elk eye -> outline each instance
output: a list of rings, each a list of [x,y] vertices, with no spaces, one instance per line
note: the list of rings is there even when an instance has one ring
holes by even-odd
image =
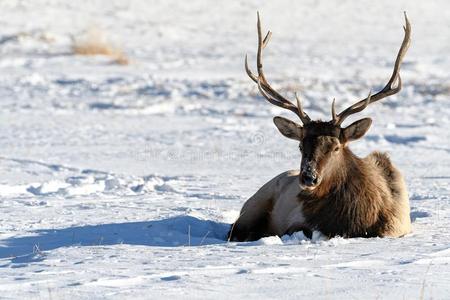
[[[339,151],[339,146],[337,146],[332,150],[335,152]]]

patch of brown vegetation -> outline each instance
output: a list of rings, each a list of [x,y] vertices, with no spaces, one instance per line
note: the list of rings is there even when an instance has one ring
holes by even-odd
[[[102,55],[110,57],[113,59],[113,62],[122,65],[126,65],[130,63],[129,59],[123,51],[117,47],[107,40],[104,34],[99,29],[91,28],[79,37],[73,39],[72,49],[74,54],[81,55],[91,56],[92,55]]]

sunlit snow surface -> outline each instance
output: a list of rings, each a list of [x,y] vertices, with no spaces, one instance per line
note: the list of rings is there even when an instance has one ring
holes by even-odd
[[[79,299],[232,298],[403,299],[449,299],[450,293],[450,4],[445,1],[288,1],[153,1],[0,1],[0,67],[0,299]],[[366,137],[351,147],[361,157],[373,150],[386,151],[407,178],[414,232],[401,239],[323,239],[317,231],[311,241],[300,233],[283,237],[269,237],[252,243],[229,243],[224,240],[230,223],[236,218],[243,202],[268,180],[285,170],[298,168],[300,158],[296,143],[283,138],[270,121],[275,114],[296,117],[264,102],[242,68],[245,52],[254,68],[256,45],[256,10],[261,12],[264,28],[273,30],[273,37],[265,53],[266,74],[276,88],[292,99],[294,90],[301,93],[306,111],[314,118],[330,119],[330,102],[335,96],[339,110],[381,88],[391,74],[393,62],[402,38],[403,10],[407,11],[412,24],[413,40],[402,68],[403,92],[367,109],[361,116],[370,116],[375,120]],[[72,38],[95,26],[130,57],[130,65],[116,65],[107,57],[84,57],[71,55]]]

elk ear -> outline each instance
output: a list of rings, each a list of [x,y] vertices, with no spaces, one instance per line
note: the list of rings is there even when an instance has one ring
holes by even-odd
[[[274,123],[280,132],[286,137],[300,141],[302,138],[302,126],[292,121],[282,117],[277,116],[273,118]]]
[[[347,127],[343,129],[343,142],[347,142],[359,139],[359,138],[363,137],[370,127],[373,120],[369,118],[365,118],[360,120],[356,121]]]

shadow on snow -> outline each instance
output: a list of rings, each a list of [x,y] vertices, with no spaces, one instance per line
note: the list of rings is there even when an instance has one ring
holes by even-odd
[[[13,237],[0,241],[0,258],[12,258],[12,262],[19,263],[39,260],[40,252],[68,246],[80,246],[111,245],[122,244],[167,247],[188,246],[195,246],[224,243],[230,224],[221,223],[208,220],[203,220],[190,216],[178,216],[162,220],[142,222],[117,223],[72,227],[60,229],[48,229],[32,231],[29,236]]]

